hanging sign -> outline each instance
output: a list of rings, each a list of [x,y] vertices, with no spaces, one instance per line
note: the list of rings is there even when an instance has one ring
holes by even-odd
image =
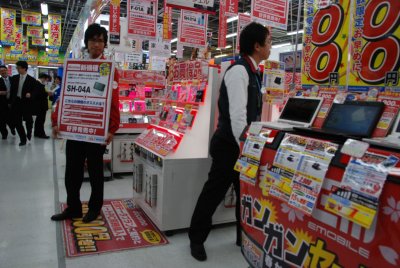
[[[0,8],[1,14],[1,29],[0,40],[2,45],[5,46],[11,46],[15,44],[15,38],[16,18],[16,11],[11,9],[4,8]]]
[[[226,1],[229,1],[227,0],[220,0],[219,22],[218,41],[218,48],[225,48],[226,46],[227,25],[226,18],[227,20],[226,10],[225,12]]]
[[[216,14],[217,6],[217,1],[211,0],[193,0],[189,1],[185,0],[165,0],[167,5],[168,6],[173,8],[184,9],[196,12],[212,14],[214,15]]]
[[[208,15],[202,13],[189,11],[187,10],[182,10],[178,30],[178,42],[182,45],[190,47],[203,48],[207,46],[207,35]]]
[[[20,25],[16,25],[15,32],[15,45],[13,46],[11,46],[11,54],[22,54],[23,46],[22,48],[23,34],[23,27]]]
[[[163,36],[163,24],[159,23],[157,25],[157,36],[156,41],[150,41],[149,43],[149,47],[150,57],[154,56],[165,57],[163,58],[168,58],[170,57],[171,49],[171,45],[170,41],[164,41]]]
[[[41,27],[32,26],[28,26],[27,29],[27,37],[33,37],[38,38],[43,37],[43,28]]]
[[[251,15],[253,20],[258,22],[264,25],[281,29],[287,30],[288,18],[289,4],[289,0],[276,0],[272,1],[268,0],[252,0],[251,7]]]
[[[320,8],[317,1],[305,1],[305,14],[303,43],[302,80],[303,88],[308,89],[317,86],[325,86],[334,87],[344,90],[346,86],[347,82],[348,43],[349,39],[348,33],[349,29],[350,11],[350,0],[339,0],[324,8]]]
[[[236,51],[239,52],[240,50],[240,41],[239,43],[240,38],[240,34],[244,27],[248,25],[252,21],[251,16],[244,13],[239,13],[238,16],[237,37],[236,40]]]
[[[48,18],[49,25],[48,23],[49,30],[48,47],[51,48],[57,48],[61,46],[61,23],[62,19],[61,16],[57,15],[50,15],[49,13]]]
[[[130,53],[126,53],[125,56],[125,62],[128,63],[142,63],[143,61],[143,53],[141,52],[132,52]]]
[[[400,92],[400,74],[399,70],[400,66],[400,26],[399,22],[400,10],[400,2],[395,0],[388,1],[372,0],[367,0],[363,1],[352,1],[353,11],[351,25],[352,31],[352,35],[350,39],[350,64],[349,91],[359,91],[368,92],[372,87],[380,90]]]
[[[225,9],[222,9],[220,6],[220,13],[223,10],[225,10],[225,15],[228,16],[237,16],[238,14],[238,0],[225,0]],[[222,0],[221,1],[222,3]]]
[[[110,38],[110,44],[119,44],[120,42],[120,1],[118,0],[111,0],[110,5],[110,26],[109,30]]]
[[[41,13],[35,12],[30,11],[22,10],[21,15],[21,23],[24,24],[34,26],[41,26]]]
[[[140,37],[146,40],[152,39],[152,40],[156,38],[157,12],[158,0],[128,0],[128,34],[136,37]]]
[[[164,2],[164,6],[163,23],[163,39],[166,40],[171,40],[172,38],[172,8],[168,6],[167,5],[165,0]]]

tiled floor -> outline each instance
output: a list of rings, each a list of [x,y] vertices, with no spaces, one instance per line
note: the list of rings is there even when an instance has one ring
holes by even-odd
[[[7,268],[28,267],[32,268],[77,267],[129,267],[146,268],[155,267],[166,268],[227,267],[231,268],[240,267],[248,267],[238,248],[235,244],[235,228],[230,225],[217,228],[213,230],[205,245],[208,255],[208,260],[202,263],[195,260],[190,256],[188,239],[186,231],[180,232],[169,238],[169,245],[76,258],[65,258],[60,228],[60,223],[50,222],[50,216],[56,211],[59,201],[64,202],[66,198],[64,183],[64,143],[59,140],[54,143],[55,154],[56,158],[54,162],[56,170],[53,169],[53,140],[34,139],[24,148],[18,148],[18,138],[11,137],[6,141],[0,141],[0,268]],[[105,183],[105,199],[132,197],[131,179],[127,176],[121,179],[116,179]],[[90,192],[89,183],[84,183],[81,192],[82,200],[88,200]]]

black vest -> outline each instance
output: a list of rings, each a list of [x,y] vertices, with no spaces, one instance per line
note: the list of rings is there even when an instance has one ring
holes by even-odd
[[[248,93],[247,108],[247,125],[249,125],[255,121],[260,121],[260,119],[262,108],[261,78],[258,74],[252,71],[250,64],[252,64],[249,58],[242,58],[229,67],[227,71],[234,66],[239,65],[244,66],[246,70],[249,77]],[[229,101],[228,97],[227,90],[224,79],[223,79],[221,84],[219,100],[218,101],[219,114],[217,130],[216,129],[215,135],[235,144],[236,142],[232,130],[230,115],[229,110]]]

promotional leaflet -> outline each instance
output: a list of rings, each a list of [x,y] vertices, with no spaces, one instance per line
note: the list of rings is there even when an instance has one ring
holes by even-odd
[[[276,0],[272,1],[268,0],[251,0],[251,12],[252,20],[260,23],[264,25],[285,30],[287,30],[288,18],[289,4],[289,0]]]
[[[143,61],[143,53],[141,52],[132,52],[130,53],[125,53],[125,63],[142,63]]]
[[[389,131],[395,120],[400,108],[400,93],[384,92],[382,92],[378,97],[378,101],[381,101],[385,103],[385,106],[381,117],[372,135],[372,137],[386,137],[389,132]]]
[[[399,158],[393,155],[387,156],[368,152],[361,158],[352,158],[347,167],[340,186],[333,191],[327,200],[325,209],[341,216],[365,228],[370,229],[378,210],[379,199],[383,189],[388,173],[388,169],[397,165]]]
[[[51,48],[57,48],[61,46],[61,38],[62,40],[61,31],[61,16],[57,15],[50,15],[49,13],[48,18],[48,32],[49,30],[48,47]]]
[[[338,145],[324,141],[288,134],[286,134],[279,147],[273,163],[268,172],[267,178],[270,183],[270,195],[287,202],[291,206],[297,208],[306,214],[311,215],[322,187],[323,182],[331,160],[338,149]]]
[[[167,5],[168,6],[173,8],[184,9],[188,10],[202,13],[215,14],[218,6],[217,1],[213,0],[193,0],[189,1],[185,0],[165,0]]]
[[[0,36],[1,44],[4,46],[13,46],[15,43],[15,39],[16,19],[16,11],[12,9],[2,8],[0,8],[1,16],[0,15],[1,21],[1,31]]]
[[[58,124],[60,132],[60,137],[67,139],[103,144],[107,137],[108,131],[112,92],[118,86],[113,82],[114,70],[114,65],[113,61],[103,60],[74,60],[68,59],[65,65],[63,81],[59,105]]]
[[[283,103],[285,95],[285,71],[284,62],[272,61],[267,60],[264,64],[263,86],[263,90],[266,94],[267,101],[274,103]]]
[[[240,13],[238,14],[237,31],[237,36],[236,40],[240,40],[240,34],[244,27],[251,23],[252,19],[250,15],[244,13]],[[239,42],[236,42],[236,52],[238,53],[240,50],[240,46]]]
[[[22,10],[21,13],[21,23],[23,24],[35,26],[41,26],[42,22],[41,17],[41,13],[34,12],[25,10]]]
[[[399,15],[400,5],[399,1],[392,0],[383,2],[379,0],[365,0],[361,1],[352,1],[352,22],[351,20],[352,35],[349,40],[350,51],[351,55],[350,62],[349,91],[357,91],[366,92],[373,88],[383,91],[383,90],[396,92],[400,92],[400,74],[399,70],[400,64],[399,60],[400,54],[400,25],[398,21]]]
[[[350,3],[356,1],[344,0],[326,2],[329,6],[320,5],[320,1],[305,1],[304,16],[304,23],[302,73],[302,84],[304,88],[309,88],[323,86],[337,87],[337,88],[345,90],[347,83],[348,49],[349,35],[349,23],[351,15],[350,8]]]
[[[43,37],[43,29],[42,27],[28,26],[27,29],[27,37],[34,37],[39,38]]]
[[[313,123],[313,127],[320,128],[321,128],[334,102],[335,97],[337,94],[337,89],[335,88],[324,88],[319,91],[318,96],[323,98],[323,101],[320,109]]]
[[[181,10],[181,16],[179,21],[178,30],[178,41],[181,45],[198,48],[203,48],[207,46],[207,32],[208,18],[208,14],[207,14],[185,10]]]
[[[133,37],[139,38],[143,38],[145,40],[154,40],[156,37],[157,13],[158,9],[158,0],[128,0],[127,4],[128,8],[128,34]]]
[[[109,29],[110,39],[110,44],[120,44],[120,0],[111,0],[110,3],[110,25]]]
[[[157,37],[155,41],[151,41],[149,42],[149,46],[150,58],[154,56],[161,57],[165,58],[166,59],[170,57],[171,51],[171,42],[167,40],[168,41],[164,41],[163,36],[163,24],[159,23],[158,25],[157,23]],[[165,69],[166,68],[162,69],[165,70]]]

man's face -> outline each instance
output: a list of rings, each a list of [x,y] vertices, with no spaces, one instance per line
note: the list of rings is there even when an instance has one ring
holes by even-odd
[[[266,39],[264,46],[260,46],[260,51],[261,57],[263,60],[267,60],[269,58],[270,54],[271,46],[272,42],[271,35],[268,35],[268,37]]]
[[[3,77],[8,77],[8,73],[6,68],[0,68],[0,75]]]
[[[90,57],[94,59],[100,57],[98,56],[102,55],[105,47],[105,43],[103,35],[97,35],[89,39],[88,40],[88,50]]]
[[[27,72],[28,71],[24,68],[20,66],[16,66],[16,68],[19,74],[22,75],[26,74]]]

